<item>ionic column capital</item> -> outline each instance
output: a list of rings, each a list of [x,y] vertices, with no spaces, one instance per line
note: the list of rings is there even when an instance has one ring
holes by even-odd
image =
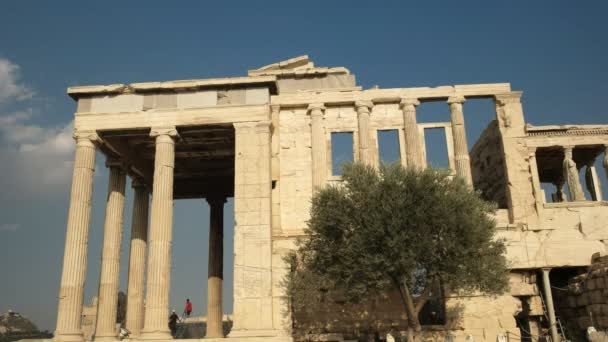
[[[143,179],[144,178],[142,178],[138,176],[132,176],[131,187],[136,190],[141,189],[147,189],[147,185]]]
[[[355,102],[355,107],[358,113],[359,114],[366,113],[370,113],[370,112],[374,105],[372,101],[364,100],[359,100]]]
[[[93,130],[89,130],[91,131],[74,131],[73,136],[74,140],[75,139],[78,146],[89,146],[93,147],[94,143],[98,143],[101,142],[101,139],[97,132]]]
[[[270,120],[265,120],[267,121],[262,121],[256,122],[254,127],[256,133],[269,133],[271,129],[272,123],[272,121]]]
[[[276,113],[280,111],[280,105],[276,104],[271,104],[270,107],[271,113]]]
[[[119,158],[112,157],[108,157],[105,162],[105,166],[109,168],[116,168],[120,170],[124,173],[128,172],[129,167],[127,163]]]
[[[323,103],[311,103],[313,104],[309,104],[307,110],[307,114],[311,115],[312,116],[322,116],[324,113],[326,108]]]
[[[408,98],[402,97],[400,103],[400,108],[404,109],[402,110],[414,108],[420,104],[419,100],[416,98]]]
[[[172,138],[177,137],[178,133],[176,127],[172,126],[167,126],[169,127],[152,127],[150,133],[150,137],[168,136]]]
[[[502,94],[497,94],[493,97],[495,97],[495,101],[499,106],[503,106],[507,104],[516,103],[520,103],[521,101],[521,97],[524,93],[521,91],[515,91],[511,92]]]
[[[210,206],[214,206],[228,202],[227,201],[227,196],[225,195],[221,195],[217,194],[219,195],[211,195],[205,198],[205,199],[209,205]]]
[[[452,96],[448,97],[447,103],[451,105],[452,104],[463,104],[465,101],[465,97],[460,95],[454,95],[456,96]]]

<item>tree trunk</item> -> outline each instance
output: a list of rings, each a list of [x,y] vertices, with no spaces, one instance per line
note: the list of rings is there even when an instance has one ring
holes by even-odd
[[[421,326],[418,317],[418,313],[409,289],[405,280],[401,281],[394,280],[398,289],[407,315],[408,321],[408,342],[412,342],[419,341],[419,337],[418,335],[421,330]]]

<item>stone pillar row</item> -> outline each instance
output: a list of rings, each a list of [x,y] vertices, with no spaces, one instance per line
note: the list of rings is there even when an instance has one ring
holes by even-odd
[[[312,157],[313,189],[325,184],[327,175],[326,146],[325,128],[323,122],[325,107],[323,103],[309,104],[307,111],[311,118],[311,137]],[[466,99],[462,96],[451,96],[447,101],[450,109],[456,167],[456,173],[472,186],[472,178],[463,111],[463,104]],[[401,98],[400,107],[403,113],[404,131],[405,135],[406,165],[422,168],[425,164],[423,146],[416,117],[416,108],[420,103],[417,98],[405,98]],[[355,101],[355,107],[357,112],[359,145],[358,147],[359,161],[371,165],[375,164],[370,148],[370,115],[374,105],[372,101],[360,101]]]
[[[134,179],[132,185],[135,190],[129,266],[128,303],[126,325],[134,337],[141,336],[146,339],[171,339],[167,324],[167,312],[169,301],[170,269],[173,199],[174,138],[178,133],[171,127],[152,130],[151,135],[156,138],[156,154],[154,176],[152,208],[148,262],[146,310],[144,310],[144,283],[148,222],[149,191],[140,179]],[[100,140],[95,132],[77,132],[74,136],[76,140],[76,149],[61,282],[55,340],[79,342],[84,340],[81,328],[83,297],[86,274],[88,241],[96,150],[95,144]],[[96,340],[115,340],[117,335],[116,322],[119,281],[119,270],[127,167],[119,161],[109,159],[107,165],[110,171],[105,223],[95,336]]]

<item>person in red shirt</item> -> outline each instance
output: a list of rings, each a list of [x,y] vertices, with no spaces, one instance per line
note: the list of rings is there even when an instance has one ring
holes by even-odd
[[[189,317],[192,311],[192,304],[189,299],[186,299],[186,303],[185,310],[186,316]]]

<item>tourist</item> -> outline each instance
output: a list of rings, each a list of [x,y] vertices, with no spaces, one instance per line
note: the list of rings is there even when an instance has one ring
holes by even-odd
[[[190,317],[190,315],[192,311],[192,304],[189,299],[186,299],[186,304],[185,309],[186,317]]]
[[[177,322],[179,318],[175,310],[172,310],[172,313],[169,318],[169,328],[173,337],[176,338],[177,324]]]

